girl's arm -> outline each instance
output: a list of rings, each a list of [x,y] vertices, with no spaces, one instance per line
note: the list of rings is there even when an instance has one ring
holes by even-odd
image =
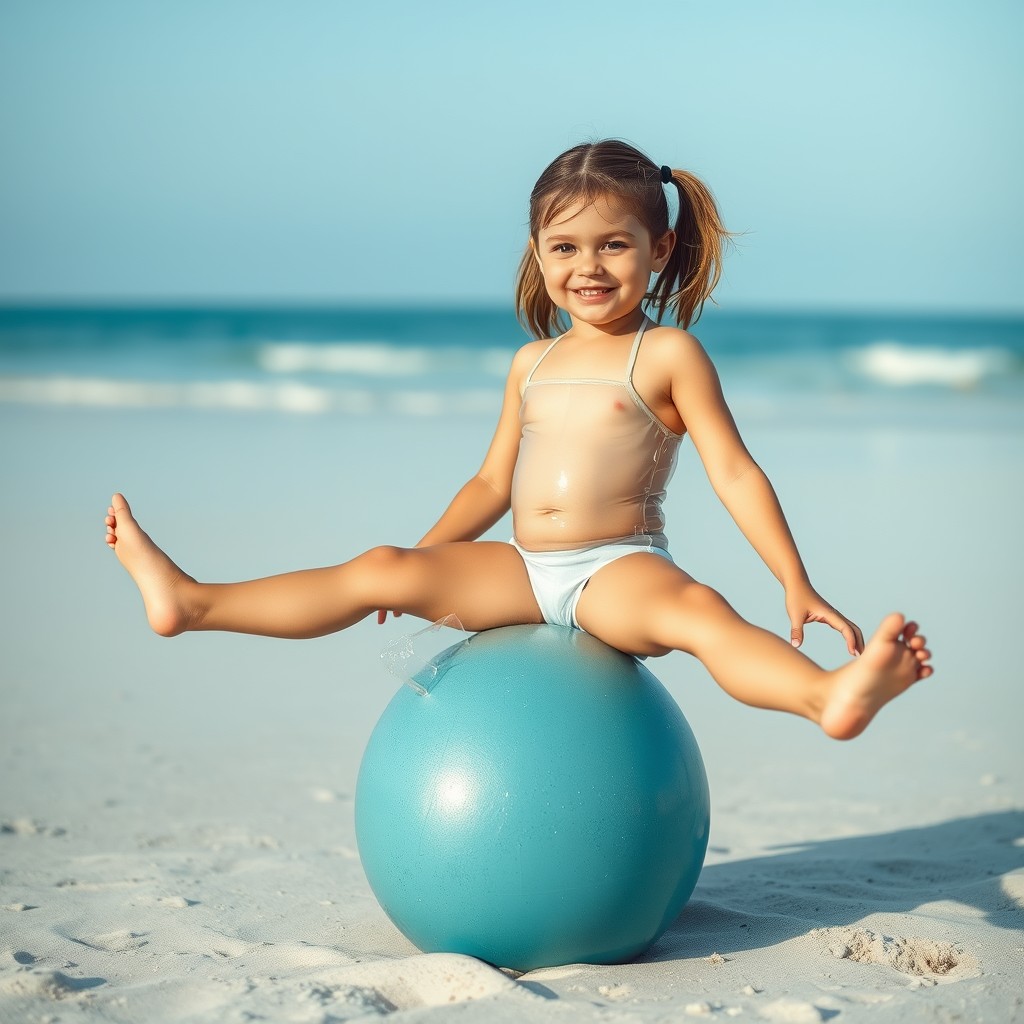
[[[802,643],[804,624],[812,621],[828,623],[845,637],[851,655],[863,650],[863,638],[858,627],[821,598],[813,589],[773,486],[746,449],[724,397],[714,365],[695,338],[680,331],[678,358],[673,363],[671,397],[692,439],[715,492],[753,548],[784,587],[794,647]]]
[[[421,547],[444,543],[475,540],[498,521],[508,511],[509,501],[481,472],[474,476],[460,489],[440,519],[423,537],[416,546]]]
[[[498,521],[510,509],[512,480],[519,448],[520,432],[519,412],[521,404],[521,385],[535,357],[533,353],[537,343],[529,343],[517,352],[506,382],[502,409],[495,432],[480,470],[461,488],[441,517],[419,542],[418,547],[450,542],[475,540]]]
[[[521,387],[529,368],[538,357],[537,341],[526,345],[517,352],[506,382],[502,409],[495,432],[481,468],[458,492],[440,518],[416,545],[422,547],[444,543],[475,540],[506,514],[510,508],[512,478],[518,453],[520,434],[519,411],[521,403]],[[378,623],[384,623],[386,611],[378,612]]]

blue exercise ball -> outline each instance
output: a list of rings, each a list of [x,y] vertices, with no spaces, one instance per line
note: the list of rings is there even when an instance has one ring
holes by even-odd
[[[708,840],[710,804],[706,775],[697,743],[676,702],[645,666],[580,630],[528,624],[479,632],[434,659],[438,670],[424,696],[405,686],[391,700],[371,736],[360,767],[355,798],[356,833],[363,867],[374,894],[395,925],[422,951],[463,953],[519,971],[574,962],[617,963],[638,956],[670,925],[692,893],[702,866]]]

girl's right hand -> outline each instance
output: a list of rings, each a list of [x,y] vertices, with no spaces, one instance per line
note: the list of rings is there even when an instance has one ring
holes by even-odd
[[[842,634],[846,642],[849,653],[853,656],[857,656],[863,651],[865,644],[862,632],[859,627],[822,598],[809,584],[787,590],[786,597],[787,610],[791,621],[791,644],[799,649],[803,641],[804,626],[809,623],[816,622],[827,624]]]
[[[386,621],[388,610],[384,609],[379,609],[377,615],[377,620],[379,625],[383,625]],[[400,617],[403,613],[399,611],[392,611],[391,613],[394,618]]]

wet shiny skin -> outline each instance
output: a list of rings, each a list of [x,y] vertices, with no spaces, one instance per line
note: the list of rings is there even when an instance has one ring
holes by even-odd
[[[512,507],[516,540],[528,549],[540,551],[579,547],[638,534],[661,535],[665,528],[662,502],[675,466],[681,436],[673,433],[652,414],[631,384],[631,371],[644,328],[640,329],[620,380],[576,379],[543,376],[543,357],[526,382],[520,414],[522,436],[512,484]]]

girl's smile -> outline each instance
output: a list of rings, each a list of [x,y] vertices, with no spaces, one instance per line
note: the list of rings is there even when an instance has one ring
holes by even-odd
[[[612,293],[612,289],[608,288],[587,288],[585,289],[579,289],[575,290],[576,295],[582,300],[586,302],[599,302],[606,296]]]

